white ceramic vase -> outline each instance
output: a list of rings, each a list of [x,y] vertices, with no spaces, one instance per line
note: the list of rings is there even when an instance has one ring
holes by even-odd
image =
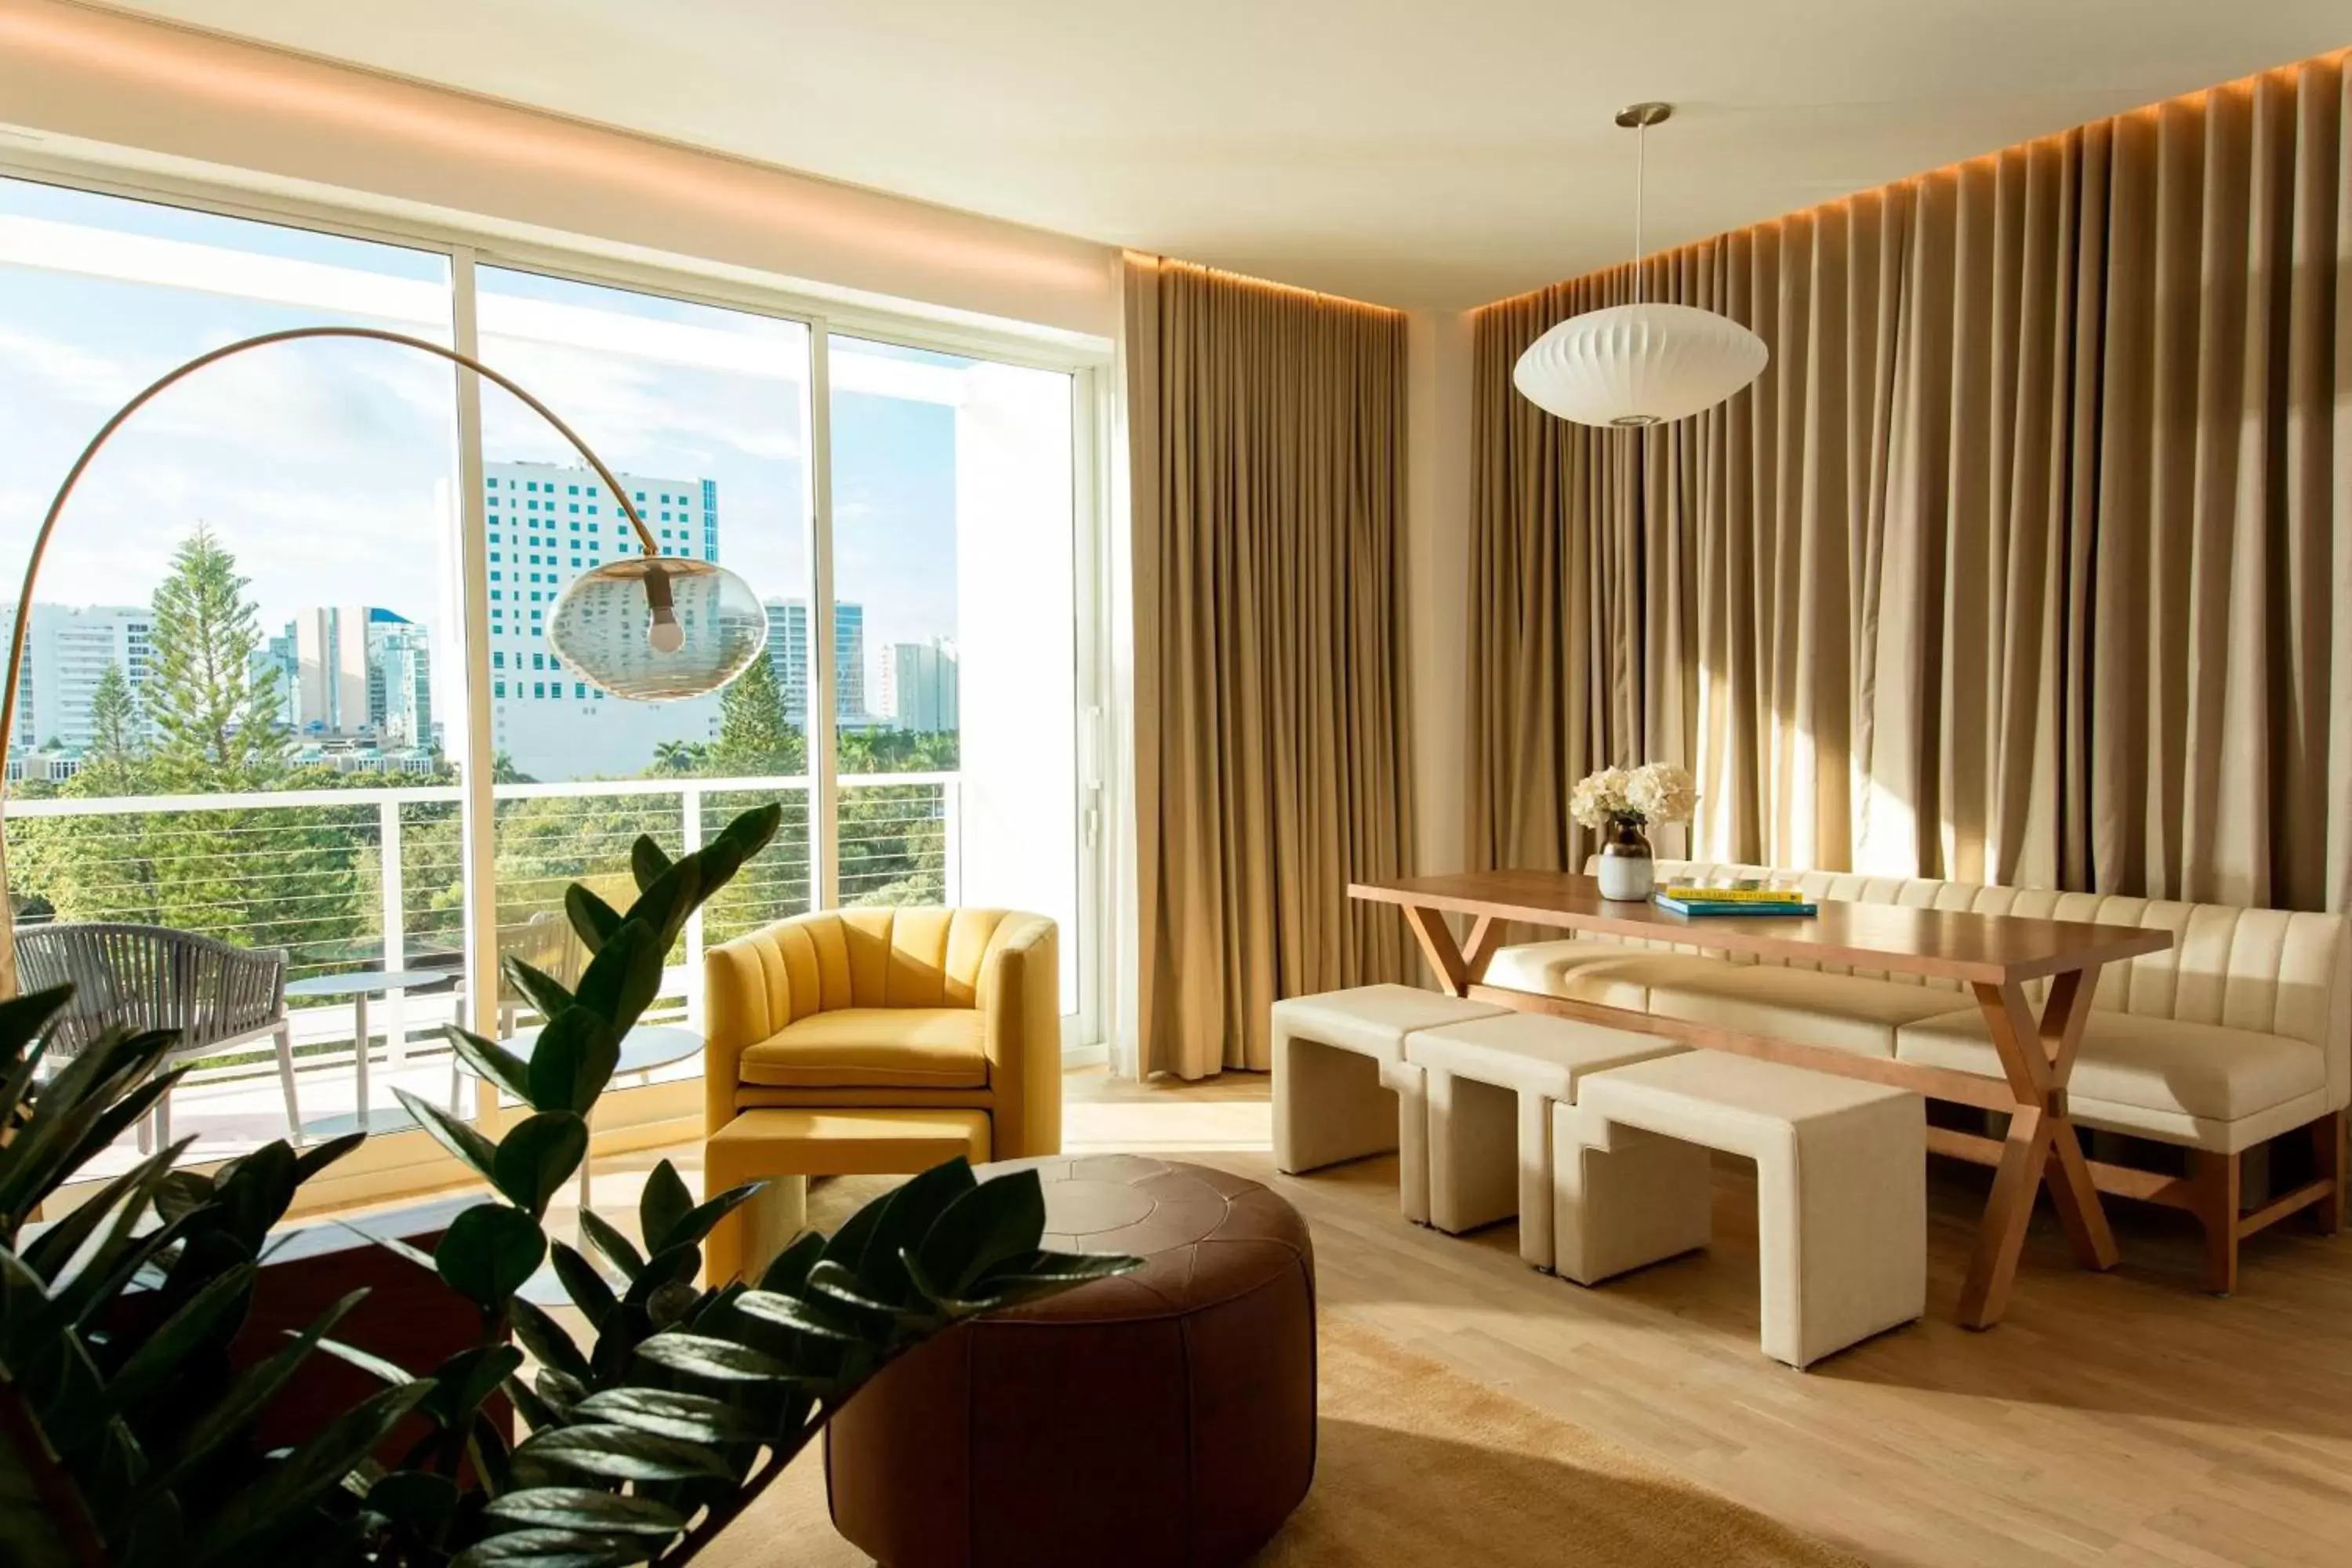
[[[1612,826],[1601,850],[1597,878],[1602,898],[1615,901],[1647,901],[1654,890],[1654,857],[1641,824],[1620,818]]]

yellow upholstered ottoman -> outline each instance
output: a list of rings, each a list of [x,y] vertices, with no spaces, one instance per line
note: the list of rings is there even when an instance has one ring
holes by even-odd
[[[757,1109],[741,1112],[705,1142],[704,1190],[706,1198],[748,1182],[768,1181],[768,1189],[719,1223],[705,1243],[705,1278],[714,1284],[757,1272],[805,1226],[806,1179],[813,1175],[914,1174],[961,1155],[977,1165],[991,1159],[991,1122],[986,1111],[950,1110],[806,1110]]]

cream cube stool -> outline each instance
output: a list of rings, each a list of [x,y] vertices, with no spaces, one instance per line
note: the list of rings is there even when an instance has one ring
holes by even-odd
[[[1409,986],[1383,984],[1276,1001],[1272,1009],[1274,1145],[1276,1168],[1290,1175],[1391,1150],[1399,1153],[1401,1209],[1410,1221],[1425,1224],[1429,1218],[1425,1114],[1420,1069],[1405,1062],[1404,1039],[1417,1030],[1501,1014],[1505,1009]]]
[[[719,1285],[739,1276],[753,1279],[773,1257],[806,1226],[806,1184],[810,1175],[913,1175],[961,1155],[976,1165],[992,1158],[990,1118],[986,1111],[935,1109],[850,1110],[754,1109],[742,1111],[704,1142],[704,1198],[753,1180],[766,1181],[766,1188],[716,1226],[703,1246],[705,1280]]]
[[[1757,1168],[1762,1351],[1800,1369],[1834,1352],[1921,1316],[1926,1303],[1924,1102],[1916,1093],[1748,1058],[1700,1049],[1594,1074],[1581,1083],[1577,1104],[1556,1109],[1556,1135],[1563,1145],[1611,1149],[1628,1129],[1751,1158]],[[1689,1228],[1706,1226],[1703,1192],[1684,1214],[1663,1216],[1656,1225],[1656,1258],[1685,1249]],[[1555,1194],[1562,1258],[1572,1250],[1571,1230],[1586,1222],[1585,1205],[1564,1182]]]
[[[1454,1235],[1518,1215],[1521,1257],[1531,1266],[1549,1272],[1555,1266],[1553,1106],[1576,1102],[1579,1083],[1597,1072],[1684,1051],[1688,1047],[1662,1037],[1533,1013],[1508,1013],[1419,1030],[1405,1037],[1405,1061],[1423,1069],[1428,1123],[1430,1223]],[[1621,1213],[1656,1189],[1685,1195],[1706,1187],[1706,1151],[1669,1140],[1636,1139],[1615,1155],[1595,1152],[1587,1184],[1621,1182],[1623,1192],[1608,1194],[1598,1207]]]

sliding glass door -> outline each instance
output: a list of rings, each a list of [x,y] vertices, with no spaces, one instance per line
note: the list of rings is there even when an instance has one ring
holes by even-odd
[[[1076,463],[1087,399],[1074,373],[934,351],[794,314],[495,264],[457,245],[399,245],[0,178],[0,467],[13,476],[0,540],[21,563],[41,500],[89,432],[143,381],[202,349],[279,326],[349,321],[469,348],[544,399],[617,471],[665,552],[723,562],[767,602],[768,657],[719,696],[653,706],[603,696],[552,654],[543,629],[573,577],[636,546],[605,487],[552,428],[495,386],[472,400],[446,364],[378,342],[277,345],[203,373],[134,421],[92,471],[41,576],[9,770],[13,892],[19,925],[122,919],[285,952],[288,976],[334,991],[296,1005],[302,1117],[319,1131],[354,1117],[358,1051],[371,1058],[374,1131],[399,1127],[392,1086],[464,1103],[440,1031],[460,1017],[511,1032],[534,1022],[526,1004],[467,960],[512,954],[562,973],[581,957],[560,911],[570,880],[626,900],[628,845],[642,832],[676,852],[755,804],[783,805],[780,839],[683,934],[658,1016],[697,1025],[702,950],[764,922],[814,907],[952,902],[1031,908],[1060,921],[1068,1037],[1084,1044],[1092,933],[1083,929],[1076,724],[1084,637]],[[267,1040],[201,1063],[174,1113],[205,1158],[229,1155],[283,1131]]]
[[[1079,1014],[1078,868],[1072,377],[1067,374],[914,350],[838,334],[829,339],[832,607],[842,902],[960,902],[1022,908],[1054,916],[1063,928],[1063,1012]]]

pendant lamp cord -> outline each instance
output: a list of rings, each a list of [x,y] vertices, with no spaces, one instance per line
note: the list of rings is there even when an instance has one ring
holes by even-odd
[[[1633,258],[1633,302],[1637,304],[1643,302],[1643,283],[1642,266],[1644,213],[1646,126],[1645,122],[1637,125],[1637,171]]]

